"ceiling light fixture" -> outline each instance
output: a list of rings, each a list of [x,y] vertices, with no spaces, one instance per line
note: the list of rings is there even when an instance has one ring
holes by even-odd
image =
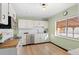
[[[45,11],[47,6],[47,4],[43,3],[41,5],[43,10]]]

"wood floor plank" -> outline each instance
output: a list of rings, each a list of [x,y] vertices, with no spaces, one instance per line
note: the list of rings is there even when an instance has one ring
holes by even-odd
[[[60,48],[50,43],[46,43],[44,44],[33,45],[23,46],[25,47],[20,47],[17,49],[19,53],[17,54],[22,55],[69,55],[67,52]]]

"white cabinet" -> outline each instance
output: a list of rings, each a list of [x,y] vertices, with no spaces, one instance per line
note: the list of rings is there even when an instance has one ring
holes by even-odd
[[[40,26],[40,22],[38,21],[34,21],[33,27],[35,27]]]
[[[19,28],[32,28],[41,27],[48,28],[48,21],[41,21],[33,20],[29,20],[19,19],[19,24],[18,22]]]
[[[48,28],[48,21],[34,21],[34,23],[33,27],[41,27]]]
[[[16,22],[16,14],[14,9],[10,3],[9,4],[9,16],[11,16]]]
[[[31,20],[27,20],[26,23],[27,28],[33,28],[33,21]]]
[[[32,21],[30,20],[19,20],[19,24],[18,22],[19,26],[19,28],[25,28],[23,29],[32,28]]]
[[[8,24],[8,3],[2,3],[0,4],[1,6],[1,19],[0,23],[7,24]]]
[[[32,28],[33,27],[33,23],[32,20],[19,20],[19,24],[18,22],[19,28],[25,28],[23,29]]]
[[[48,28],[48,21],[40,21],[40,26],[43,26],[44,28]]]
[[[48,38],[48,34],[47,33],[45,34],[35,34],[35,43],[37,43],[48,42],[49,41]]]
[[[18,25],[18,20],[16,20],[16,14],[15,10],[12,5],[12,4],[9,3],[8,5],[9,7],[9,12],[8,10],[9,15],[11,18],[11,24],[13,30],[14,28],[14,31],[17,31]]]
[[[0,24],[1,22],[1,10],[2,4],[0,2]]]
[[[0,29],[0,33],[1,32],[3,36],[1,40],[0,41],[1,43],[7,40],[8,39],[13,37],[13,30],[11,29]]]

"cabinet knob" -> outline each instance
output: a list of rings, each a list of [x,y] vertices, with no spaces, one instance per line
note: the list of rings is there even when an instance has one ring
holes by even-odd
[[[3,15],[2,18],[5,19],[5,15]]]

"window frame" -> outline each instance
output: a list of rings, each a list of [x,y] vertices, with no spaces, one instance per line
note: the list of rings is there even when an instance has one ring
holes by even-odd
[[[62,19],[63,20],[56,20],[55,23],[55,36],[58,37],[59,37],[71,40],[79,41],[79,38],[69,37],[68,36],[68,28],[67,26],[66,32],[66,36],[58,35],[57,36],[56,25],[57,27],[56,23],[59,21],[65,20],[76,17],[79,17],[79,15],[75,15],[77,16],[74,16]],[[68,27],[68,23],[67,25],[68,21],[66,24]],[[73,35],[73,34],[72,33],[72,35]]]

